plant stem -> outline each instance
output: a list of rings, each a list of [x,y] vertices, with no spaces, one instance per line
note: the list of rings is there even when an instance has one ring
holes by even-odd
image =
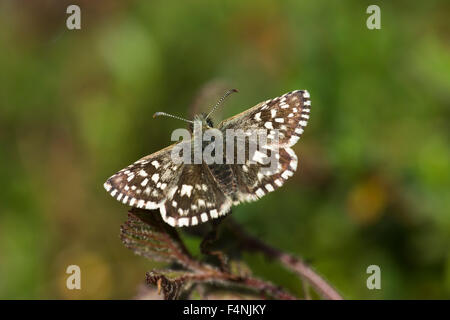
[[[230,229],[240,238],[243,247],[261,252],[267,257],[277,260],[285,267],[298,275],[305,280],[320,294],[322,298],[332,300],[343,300],[342,296],[325,280],[310,267],[300,258],[294,256],[283,252],[265,243],[259,239],[249,234],[236,222],[232,218],[227,221],[231,227]]]

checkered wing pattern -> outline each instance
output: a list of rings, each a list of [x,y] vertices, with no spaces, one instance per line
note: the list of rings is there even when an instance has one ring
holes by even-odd
[[[110,177],[104,184],[105,189],[117,200],[132,207],[147,209],[159,209],[164,221],[173,226],[191,226],[224,216],[234,204],[246,201],[253,201],[278,188],[294,173],[297,167],[297,156],[291,148],[298,140],[309,118],[310,106],[309,92],[297,90],[274,99],[265,101],[246,111],[222,122],[218,129],[224,132],[228,129],[241,129],[246,132],[261,129],[267,130],[269,134],[266,145],[262,146],[265,151],[257,150],[249,155],[248,149],[243,164],[220,164],[208,165],[204,163],[198,164],[177,164],[172,161],[171,154],[175,144],[139,160]],[[275,168],[271,164],[267,164],[266,158],[274,156],[278,160]],[[278,132],[278,140],[273,137]]]
[[[248,163],[244,165],[236,165],[232,168],[236,177],[238,186],[237,197],[238,201],[234,201],[234,205],[241,202],[248,202],[255,201],[262,197],[266,194],[274,191],[282,186],[289,177],[293,175],[297,168],[297,157],[294,151],[288,147],[280,148],[275,154],[278,160],[277,167],[273,170],[269,170],[269,167],[259,163]],[[273,151],[269,150],[267,152],[268,156]]]
[[[109,178],[104,184],[104,188],[115,198],[119,201],[130,206],[147,209],[155,209],[159,208],[166,198],[170,190],[174,188],[183,170],[183,164],[173,164],[171,157],[171,152],[174,146],[174,144],[162,150],[147,156],[139,160],[118,172]]]
[[[161,213],[164,220],[172,226],[190,226],[199,224],[224,215],[228,212],[232,204],[230,199],[223,193],[214,179],[210,171],[205,164],[187,164],[183,166],[182,173],[176,184],[170,191],[167,197],[161,208]]]
[[[272,135],[275,135],[275,130],[279,132],[278,147],[288,147],[292,146],[298,141],[306,126],[309,118],[311,102],[309,93],[305,90],[298,90],[287,93],[282,96],[260,103],[252,108],[224,121],[219,125],[219,129],[224,131],[227,129],[238,129],[249,130],[262,129],[268,131],[268,146],[272,145],[273,142]]]
[[[225,215],[231,206],[231,200],[225,196],[215,181],[205,164],[174,164],[171,159],[173,145],[156,153],[143,158],[113,175],[104,184],[105,189],[117,200],[132,207],[148,209],[159,209],[164,221],[173,226],[192,226]]]
[[[267,140],[264,152],[257,151],[251,154],[247,152],[244,164],[235,164],[232,169],[237,180],[238,190],[234,204],[246,201],[254,201],[282,186],[289,177],[293,175],[297,168],[298,160],[294,151],[290,148],[298,141],[306,126],[309,118],[311,104],[309,92],[301,90],[297,90],[276,98],[263,102],[244,112],[222,122],[219,126],[220,130],[232,129],[255,130],[262,129],[268,131]],[[270,170],[265,164],[273,152],[278,162],[277,167]],[[278,141],[272,139],[278,132]]]

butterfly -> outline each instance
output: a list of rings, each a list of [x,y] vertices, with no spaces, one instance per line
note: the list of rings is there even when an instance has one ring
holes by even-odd
[[[164,221],[174,227],[194,226],[226,215],[234,205],[244,202],[255,201],[267,194],[281,187],[289,177],[293,175],[297,167],[297,156],[291,148],[299,140],[309,119],[311,106],[310,95],[307,90],[297,90],[260,103],[253,107],[220,123],[216,128],[224,133],[227,129],[240,130],[265,130],[269,133],[265,148],[269,150],[276,150],[277,165],[274,171],[263,170],[261,153],[246,152],[243,163],[207,164],[203,162],[198,164],[190,163],[175,163],[171,156],[173,149],[179,142],[140,159],[112,176],[103,185],[108,193],[122,203],[134,207],[151,210],[158,209]],[[226,96],[235,90],[230,90],[208,115],[202,114],[195,117],[194,121],[184,120],[190,123],[199,123],[205,128],[214,128],[209,116]],[[185,120],[162,112],[154,115],[164,115]],[[276,130],[278,139],[271,139]]]

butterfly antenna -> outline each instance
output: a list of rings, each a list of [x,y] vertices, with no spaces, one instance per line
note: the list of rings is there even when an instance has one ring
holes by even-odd
[[[185,119],[180,117],[165,113],[166,112],[156,112],[153,116],[153,118],[155,118],[159,116],[165,116],[173,118],[184,121],[189,123],[193,123],[193,121]]]
[[[229,95],[233,93],[238,92],[238,90],[236,89],[230,89],[232,90],[228,90],[219,100],[214,107],[207,116],[206,119],[210,118],[209,117],[217,108]]]

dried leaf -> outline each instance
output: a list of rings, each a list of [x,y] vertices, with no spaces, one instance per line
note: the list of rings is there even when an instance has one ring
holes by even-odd
[[[166,275],[168,274],[162,274],[156,271],[146,272],[146,280],[147,284],[155,286],[158,288],[158,294],[162,292],[165,300],[174,300],[178,298],[184,287],[185,281],[184,275],[177,278],[169,279]]]

